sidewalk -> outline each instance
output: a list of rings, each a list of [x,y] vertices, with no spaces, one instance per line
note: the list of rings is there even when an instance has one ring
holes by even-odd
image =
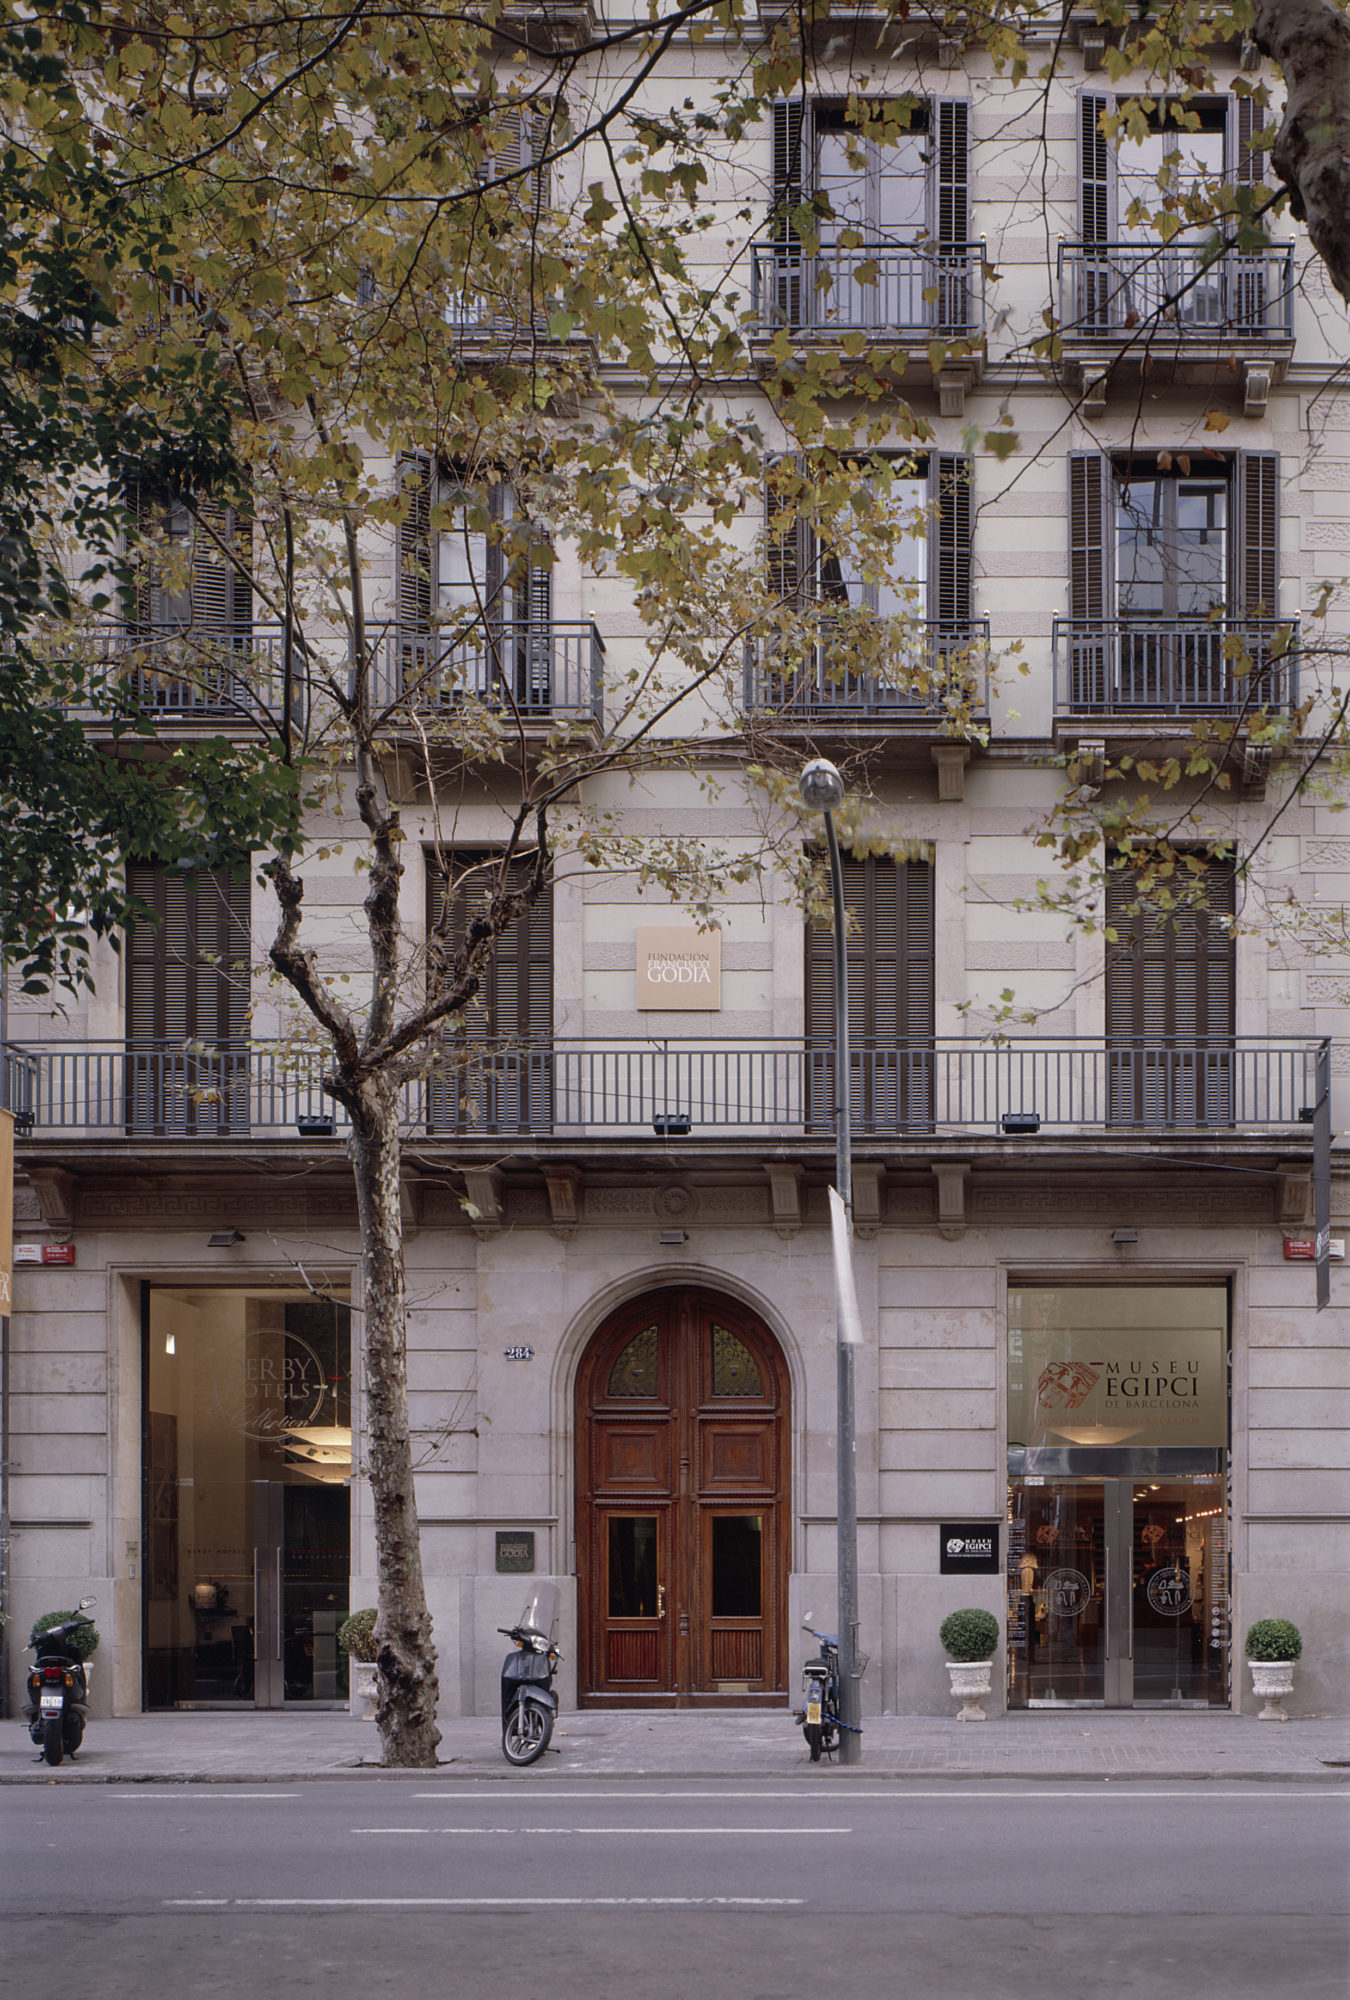
[[[1071,1712],[1011,1715],[974,1726],[943,1718],[872,1718],[866,1726],[863,1766],[839,1775],[841,1781],[918,1779],[1145,1780],[1223,1779],[1325,1784],[1350,1783],[1350,1721],[1316,1718],[1271,1725],[1228,1714]],[[22,1722],[0,1722],[0,1783],[280,1782],[311,1778],[427,1779],[427,1772],[380,1772],[376,1727],[339,1712],[268,1714],[170,1712],[92,1722],[79,1758],[52,1769],[40,1763]],[[503,1762],[497,1724],[489,1716],[444,1721],[440,1776],[528,1783],[626,1778],[820,1780],[834,1767],[810,1765],[801,1732],[785,1712],[585,1712],[561,1715],[553,1740],[559,1752],[532,1769],[514,1773]]]

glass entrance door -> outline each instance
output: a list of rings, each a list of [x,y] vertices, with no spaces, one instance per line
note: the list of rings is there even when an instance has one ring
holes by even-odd
[[[291,1294],[148,1287],[145,1307],[144,1568],[145,1706],[278,1706],[345,1699],[345,1663],[337,1652],[336,1631],[347,1614],[351,1451],[348,1308]]]
[[[1222,1483],[1214,1474],[1170,1479],[1014,1479],[1010,1485],[1008,1584],[1009,1702],[1013,1707],[1207,1707],[1227,1704],[1227,1554]]]

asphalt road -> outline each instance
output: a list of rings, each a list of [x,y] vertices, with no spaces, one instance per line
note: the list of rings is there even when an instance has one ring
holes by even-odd
[[[653,2000],[696,1993],[722,2000],[783,2000],[830,1991],[965,2000],[1149,1995],[1151,2000],[1222,2000],[1251,1995],[1343,2000],[1350,1989],[1350,1788],[1204,1784],[874,1784],[823,1771],[818,1783],[484,1784],[408,1779],[261,1786],[18,1787],[4,1793],[0,1829],[0,1959],[14,1993],[52,1986],[109,2000],[185,1992],[210,2000],[422,1993]]]

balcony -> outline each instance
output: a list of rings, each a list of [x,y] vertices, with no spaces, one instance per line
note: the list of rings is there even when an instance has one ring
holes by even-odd
[[[1232,618],[1152,620],[1132,619],[1055,619],[1053,629],[1055,708],[1057,718],[1144,725],[1209,716],[1239,720],[1261,710],[1288,714],[1298,703],[1299,621]]]
[[[989,1138],[1166,1134],[1249,1136],[1307,1133],[1322,1093],[1326,1041],[1225,1037],[1010,1042],[1001,1046],[946,1040],[862,1044],[851,1051],[853,1118],[860,1137]],[[703,1040],[556,1041],[530,1045],[447,1038],[435,1074],[404,1087],[404,1129],[418,1138],[636,1139],[662,1136],[829,1141],[833,1135],[834,1051],[829,1040],[779,1039],[750,1045]],[[74,1043],[6,1047],[5,1074],[11,1107],[35,1146],[165,1141],[330,1143],[345,1137],[346,1115],[321,1090],[322,1058],[276,1042],[233,1045]]]
[[[752,305],[759,345],[786,329],[794,338],[840,340],[853,333],[906,350],[903,375],[906,386],[938,386],[943,415],[963,415],[965,392],[979,380],[982,364],[985,245],[981,243],[904,247],[881,245],[852,248],[825,246],[812,255],[797,241],[779,238],[752,243]],[[957,347],[958,353],[935,360],[929,349],[934,342]],[[884,364],[871,348],[858,357],[872,368]]]
[[[161,723],[177,725],[203,724],[216,729],[255,725],[281,715],[285,690],[284,639],[281,625],[252,624],[191,628],[179,624],[117,629],[92,635],[89,652],[81,659],[92,697],[73,712],[95,725],[130,702]],[[293,712],[302,713],[308,681],[303,645],[296,640],[293,652]]]
[[[1242,386],[1245,415],[1261,415],[1270,386],[1284,379],[1294,341],[1292,245],[1252,255],[1214,252],[1203,244],[1067,242],[1058,247],[1059,336],[1070,371],[1082,384],[1089,415],[1104,408],[1108,376],[1135,383],[1145,371],[1154,390],[1167,385],[1209,387],[1230,376]]]
[[[549,725],[563,721],[602,723],[604,644],[593,622],[540,621],[475,627],[465,639],[448,640],[437,634],[392,632],[382,648],[371,694],[377,707],[391,711],[410,710],[425,720],[449,719],[467,696],[477,697],[528,724]]]
[[[828,625],[822,628],[818,643],[790,651],[767,636],[747,647],[744,702],[748,713],[771,715],[776,725],[817,729],[822,725],[886,724],[894,728],[909,725],[926,740],[940,732],[941,721],[957,712],[974,720],[987,720],[989,709],[989,622],[985,619],[906,621],[906,649],[894,659],[894,681],[851,671],[834,650]]]

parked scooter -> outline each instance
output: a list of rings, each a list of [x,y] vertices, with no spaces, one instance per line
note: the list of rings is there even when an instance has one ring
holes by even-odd
[[[37,1657],[26,1682],[30,1699],[22,1712],[29,1724],[30,1736],[49,1765],[58,1766],[66,1754],[73,1759],[82,1742],[87,1719],[88,1685],[85,1665],[68,1643],[71,1634],[94,1621],[78,1616],[37,1635],[28,1645]],[[81,1613],[95,1606],[95,1597],[81,1598],[78,1609]]]
[[[503,1751],[508,1763],[523,1767],[535,1763],[548,1748],[558,1708],[558,1699],[552,1685],[560,1656],[553,1642],[558,1618],[559,1596],[556,1584],[540,1584],[527,1601],[516,1628],[497,1628],[513,1640],[513,1650],[504,1661],[501,1677]]]
[[[811,1615],[808,1611],[802,1625],[819,1643],[821,1655],[806,1662],[803,1669],[804,1708],[794,1713],[794,1720],[803,1728],[812,1762],[819,1761],[823,1752],[832,1756],[838,1747],[840,1725],[839,1718],[840,1666],[838,1636],[815,1630],[811,1623]]]

